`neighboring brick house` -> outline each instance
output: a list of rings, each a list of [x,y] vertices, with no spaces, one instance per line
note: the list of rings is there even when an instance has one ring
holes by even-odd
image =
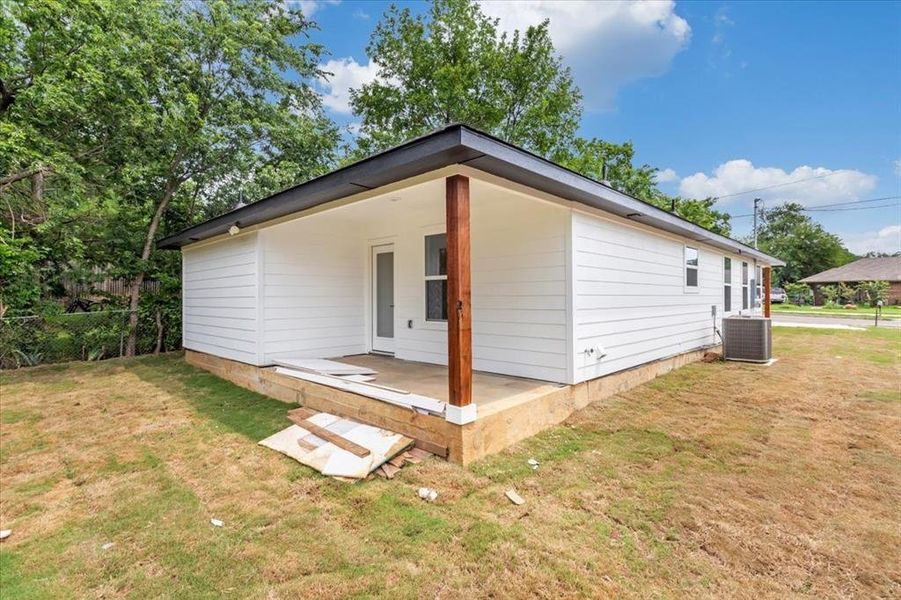
[[[822,304],[824,300],[820,288],[824,285],[832,285],[843,283],[854,286],[861,282],[870,281],[887,281],[891,285],[888,293],[887,304],[897,305],[901,303],[901,256],[893,256],[891,257],[864,258],[842,266],[827,270],[800,280],[800,282],[810,285],[814,293],[814,303],[818,305]]]

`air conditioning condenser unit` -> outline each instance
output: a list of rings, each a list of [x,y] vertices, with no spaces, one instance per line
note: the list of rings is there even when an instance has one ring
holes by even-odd
[[[771,320],[768,318],[735,316],[722,319],[723,331],[724,356],[725,360],[733,360],[766,363],[772,359],[772,337]]]

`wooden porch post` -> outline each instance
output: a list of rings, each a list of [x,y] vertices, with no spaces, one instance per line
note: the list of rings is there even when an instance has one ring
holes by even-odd
[[[770,318],[771,314],[771,267],[763,267],[763,283],[764,305],[763,303],[764,311],[764,317]]]
[[[470,235],[470,206],[469,179],[461,174],[446,178],[447,281],[448,367],[449,404],[455,407],[464,407],[471,404],[472,388],[472,355]],[[457,409],[452,417],[448,412],[448,420],[471,422]]]

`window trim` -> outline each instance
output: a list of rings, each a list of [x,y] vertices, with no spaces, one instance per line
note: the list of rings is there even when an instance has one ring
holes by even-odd
[[[762,306],[762,267],[759,265],[755,265],[755,300],[754,307],[758,308]]]
[[[426,290],[428,286],[426,282],[431,281],[446,281],[448,278],[447,274],[441,275],[427,275],[428,261],[427,239],[430,237],[444,235],[446,244],[446,231],[442,230],[441,231],[427,232],[423,234],[423,267],[422,271],[423,275],[423,285],[422,283],[423,299],[422,313],[424,323],[428,325],[439,326],[434,328],[444,328],[447,324],[447,319],[433,319],[428,317],[428,295]]]
[[[742,310],[748,310],[750,306],[749,279],[749,263],[745,261],[742,261],[742,272],[741,276],[742,280]]]
[[[732,312],[732,286],[733,282],[732,269],[732,258],[724,255],[723,260],[723,273],[724,303],[723,305],[725,314]],[[728,269],[726,267],[727,260],[729,264]]]
[[[700,293],[700,248],[683,244],[682,270],[683,272],[683,287],[684,293]],[[687,253],[689,249],[694,250],[697,255],[697,265],[689,265],[688,262]],[[688,284],[688,271],[693,269],[696,273],[696,282],[694,286]]]

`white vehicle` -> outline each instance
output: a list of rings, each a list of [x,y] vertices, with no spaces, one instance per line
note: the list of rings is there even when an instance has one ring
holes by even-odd
[[[778,303],[780,304],[785,302],[787,298],[784,289],[779,287],[775,287],[771,289],[770,296],[770,302],[774,304]]]

